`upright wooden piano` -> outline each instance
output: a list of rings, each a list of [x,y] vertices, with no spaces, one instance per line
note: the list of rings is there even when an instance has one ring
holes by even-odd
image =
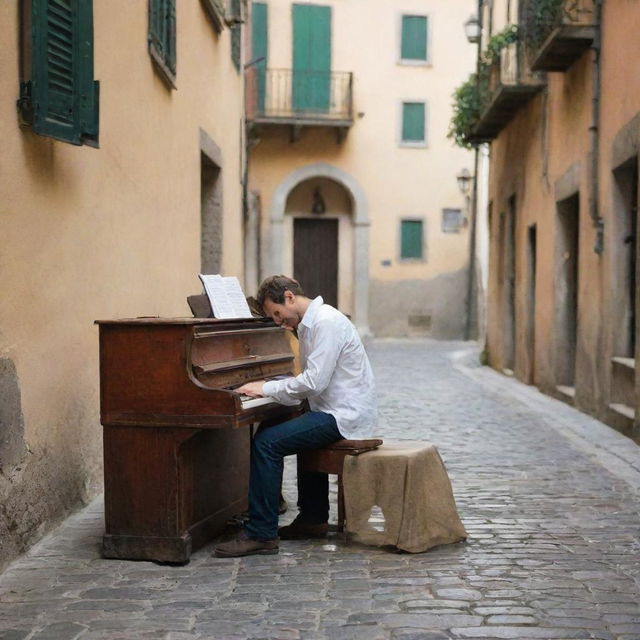
[[[294,372],[294,355],[285,331],[266,319],[229,320],[141,318],[98,322],[100,338],[100,394],[104,444],[105,528],[102,551],[104,557],[187,563],[192,551],[220,533],[229,519],[247,509],[251,424],[267,419],[287,419],[299,413],[299,408],[282,406],[267,399],[244,399],[232,389],[245,382]]]

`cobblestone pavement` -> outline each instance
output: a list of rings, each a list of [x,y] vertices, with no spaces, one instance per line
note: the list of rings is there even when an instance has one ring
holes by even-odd
[[[375,341],[369,347],[380,388],[381,422],[377,433],[389,439],[424,439],[437,444],[450,473],[460,512],[470,536],[469,541],[414,555],[355,545],[346,546],[339,540],[281,543],[280,555],[221,560],[210,557],[212,545],[195,552],[189,565],[181,567],[100,559],[102,504],[97,500],[65,523],[0,576],[0,636],[3,640],[140,639],[365,639],[369,640],[514,639],[640,639],[640,448],[609,428],[534,390],[477,364],[477,350],[466,343],[446,343],[419,339]],[[285,492],[291,501],[295,500],[293,465],[287,462]]]

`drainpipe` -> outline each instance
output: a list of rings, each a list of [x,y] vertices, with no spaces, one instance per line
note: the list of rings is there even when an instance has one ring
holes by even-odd
[[[479,146],[476,145],[474,151],[474,178],[472,188],[472,196],[469,231],[470,235],[469,242],[469,261],[467,277],[466,312],[466,317],[464,335],[464,340],[470,340],[471,334],[472,318],[477,316],[477,296],[473,296],[476,289],[475,285],[476,273],[476,230],[477,208],[478,195],[477,191],[478,179],[479,157]]]
[[[255,260],[255,270],[257,282],[256,287],[260,284],[262,278],[261,267],[262,241],[262,227],[261,216],[251,221],[250,214],[249,181],[251,153],[259,142],[259,138],[253,137],[247,118],[247,92],[257,91],[255,82],[248,83],[250,78],[247,72],[254,74],[256,73],[255,67],[266,59],[262,56],[253,59],[243,65],[242,69],[243,73],[244,90],[243,94],[244,108],[243,128],[244,134],[244,161],[242,169],[242,207],[244,234],[243,238],[245,254],[244,260],[245,280],[247,269],[247,238],[251,233],[250,225],[255,224],[256,243]],[[253,284],[245,282],[246,286]]]
[[[478,316],[477,301],[477,295],[474,299],[476,272],[476,225],[478,202],[478,173],[480,145],[475,145],[474,150],[474,167],[469,231],[470,235],[469,242],[469,260],[467,276],[466,309],[466,314],[464,332],[464,339],[469,341],[471,334],[472,316],[475,311],[476,320]],[[479,81],[480,73],[480,64],[482,45],[483,19],[483,0],[478,0],[477,5],[477,13],[480,29],[480,37],[477,44],[476,65],[476,81]]]
[[[604,0],[595,0],[595,15],[596,33],[591,48],[593,52],[592,83],[592,100],[591,123],[589,128],[590,136],[590,153],[591,167],[589,201],[589,213],[596,231],[596,238],[593,250],[599,255],[603,254],[604,246],[604,221],[599,212],[599,132],[601,88],[601,65],[602,23],[603,8]]]

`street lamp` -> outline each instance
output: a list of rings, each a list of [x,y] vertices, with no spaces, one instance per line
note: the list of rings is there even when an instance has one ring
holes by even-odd
[[[480,41],[481,33],[481,26],[477,16],[473,13],[469,18],[464,24],[464,29],[466,37],[469,43],[477,43]]]
[[[474,178],[470,173],[468,169],[463,168],[460,172],[456,177],[460,191],[461,193],[465,195],[468,193]]]

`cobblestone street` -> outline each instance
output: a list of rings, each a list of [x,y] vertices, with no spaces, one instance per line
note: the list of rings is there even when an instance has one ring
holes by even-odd
[[[468,344],[415,339],[375,341],[368,346],[380,391],[380,422],[377,434],[386,439],[428,440],[437,445],[449,472],[461,517],[469,534],[469,541],[414,555],[345,543],[337,538],[311,542],[283,541],[279,555],[226,560],[211,557],[212,544],[195,552],[189,565],[178,567],[100,559],[99,546],[103,529],[102,504],[99,499],[67,521],[0,576],[0,637],[4,640],[231,639],[443,640],[448,638],[640,640],[640,447],[604,425],[530,388],[478,364],[478,349]],[[295,503],[294,463],[287,461],[284,495]],[[282,521],[293,519],[291,510]]]

